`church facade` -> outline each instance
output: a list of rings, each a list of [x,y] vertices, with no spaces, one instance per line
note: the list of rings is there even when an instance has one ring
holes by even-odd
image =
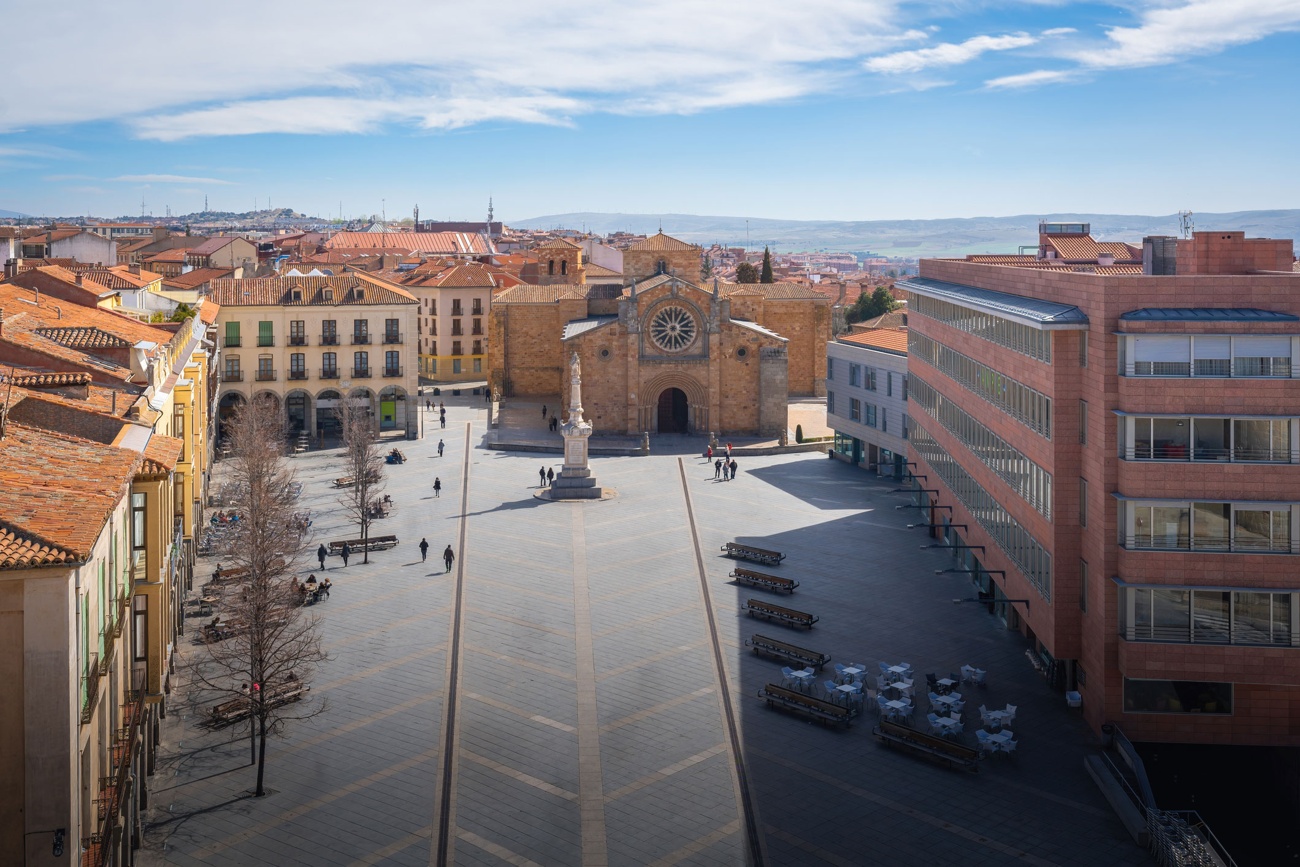
[[[794,395],[824,395],[825,345],[830,336],[829,299],[797,284],[708,284],[700,279],[700,249],[660,233],[624,252],[624,277],[600,278],[600,282],[558,282],[585,274],[581,248],[561,241],[538,249],[544,285],[517,286],[494,297],[490,325],[490,366],[493,388],[512,397],[552,397],[562,394],[569,360],[575,352],[581,361],[586,415],[598,434],[679,433],[780,436],[786,432],[788,399]]]

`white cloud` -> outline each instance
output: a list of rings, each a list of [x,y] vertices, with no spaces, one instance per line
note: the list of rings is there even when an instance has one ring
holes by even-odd
[[[421,0],[392,0],[363,9],[346,0],[319,0],[284,29],[268,21],[263,0],[228,0],[217,15],[206,6],[162,0],[137,0],[132,16],[122,16],[103,4],[72,1],[49,11],[45,25],[6,48],[6,62],[15,68],[42,68],[42,99],[7,104],[0,126],[11,128],[124,118],[140,136],[159,140],[259,132],[368,132],[391,122],[441,130],[489,120],[564,123],[585,112],[684,112],[769,102],[826,88],[865,57],[917,39],[900,24],[899,0],[831,0],[794,4],[784,0],[644,0],[634,5],[572,0],[558,6],[526,0],[498,0],[490,14],[472,4],[436,4]],[[80,59],[102,50],[102,45],[134,42],[140,19],[160,23],[149,52],[127,52],[118,58],[110,75],[86,76]]]
[[[1062,71],[1041,70],[1031,72],[1006,76],[985,81],[985,87],[991,89],[1011,89],[1029,87],[1066,81],[1074,77],[1075,73],[1068,71]]]
[[[139,174],[137,175],[121,175],[108,180],[116,182],[153,184],[151,183],[184,184],[230,185],[232,182],[220,179],[166,174]]]
[[[918,72],[929,68],[953,66],[968,63],[986,53],[1009,50],[1029,46],[1038,42],[1038,38],[1022,32],[1000,36],[976,36],[959,43],[947,43],[925,48],[899,52],[869,59],[863,65],[870,71],[891,74]]]
[[[1077,50],[1067,55],[1087,67],[1099,69],[1128,68],[1165,64],[1191,56],[1218,52],[1233,46],[1256,41],[1279,32],[1300,30],[1300,0],[1191,0],[1178,6],[1158,5],[1141,13],[1139,27],[1111,27],[1105,32],[1110,43],[1100,48]]]

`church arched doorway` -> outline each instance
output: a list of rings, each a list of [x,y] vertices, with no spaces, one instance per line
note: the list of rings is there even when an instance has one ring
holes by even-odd
[[[688,400],[685,392],[678,388],[671,387],[662,391],[658,399],[657,426],[658,433],[689,433],[689,421]]]

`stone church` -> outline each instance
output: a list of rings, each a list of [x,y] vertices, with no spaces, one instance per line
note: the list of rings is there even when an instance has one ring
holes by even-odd
[[[560,239],[537,248],[541,285],[520,285],[493,297],[490,320],[489,361],[493,387],[506,396],[550,398],[563,394],[569,358],[576,352],[581,362],[585,411],[597,434],[680,433],[779,436],[786,431],[788,398],[825,395],[826,345],[831,329],[830,299],[807,287],[791,283],[735,284],[701,279],[701,248],[659,233],[623,251],[623,274],[584,262],[582,246]]]

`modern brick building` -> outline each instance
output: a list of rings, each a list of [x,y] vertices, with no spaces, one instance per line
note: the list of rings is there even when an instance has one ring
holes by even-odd
[[[1057,689],[1079,689],[1090,725],[1117,722],[1133,740],[1270,745],[1300,745],[1300,385],[1300,273],[1292,273],[1292,241],[1245,238],[1242,232],[1197,232],[1191,239],[1147,238],[1142,247],[1094,242],[1086,224],[1042,224],[1037,255],[921,261],[920,277],[899,283],[909,294],[909,455],[933,521],[957,526],[944,533],[976,581],[1011,627],[1022,630]]]

